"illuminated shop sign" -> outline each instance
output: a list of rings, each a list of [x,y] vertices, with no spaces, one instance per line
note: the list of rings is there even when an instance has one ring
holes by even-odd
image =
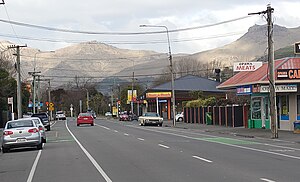
[[[277,72],[277,79],[280,80],[285,80],[285,79],[289,80],[300,79],[300,69],[278,69]]]

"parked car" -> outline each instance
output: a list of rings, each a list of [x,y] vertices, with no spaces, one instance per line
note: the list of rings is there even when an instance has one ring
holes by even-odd
[[[177,122],[182,122],[184,118],[183,112],[177,114],[176,113],[175,118]]]
[[[66,120],[66,117],[63,111],[57,111],[55,117],[56,120]]]
[[[47,113],[36,113],[31,116],[33,117],[39,117],[43,123],[44,127],[48,130],[46,131],[50,131],[50,123],[49,118]]]
[[[112,113],[110,112],[106,112],[105,115],[107,117],[112,117]]]
[[[9,150],[13,148],[28,147],[37,147],[37,149],[42,149],[43,145],[41,137],[41,133],[39,131],[38,127],[32,119],[28,118],[27,118],[22,119],[9,121],[7,122],[3,131],[2,144],[2,152],[5,153],[11,151]]]
[[[139,117],[139,121],[141,126],[145,126],[149,124],[154,125],[162,126],[163,122],[163,118],[157,113],[151,112],[147,112],[149,113],[144,113],[143,115]]]
[[[94,119],[91,113],[87,112],[88,113],[80,113],[77,118],[77,126],[80,126],[82,124],[91,124],[89,125],[94,126]]]
[[[121,113],[119,116],[119,121],[129,121],[130,119],[128,114],[126,113]]]
[[[46,135],[45,128],[41,120],[39,119],[41,118],[36,117],[32,117],[29,119],[32,119],[34,121],[38,128],[41,134],[43,144],[44,143],[46,143]]]

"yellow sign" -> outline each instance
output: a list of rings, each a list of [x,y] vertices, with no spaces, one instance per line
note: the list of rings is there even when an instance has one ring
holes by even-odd
[[[54,111],[54,107],[53,106],[49,106],[49,110],[52,111]]]
[[[115,116],[116,116],[118,111],[117,107],[112,107],[112,115]]]
[[[50,107],[54,107],[54,105],[51,101],[49,105]]]
[[[129,103],[133,100],[135,102],[137,97],[137,90],[133,90],[133,95],[132,93],[132,90],[128,90],[128,97],[127,102],[129,102]],[[132,94],[133,96],[133,99],[132,98]]]
[[[149,92],[151,93],[146,93],[146,98],[171,98],[171,94],[172,96],[171,92]]]

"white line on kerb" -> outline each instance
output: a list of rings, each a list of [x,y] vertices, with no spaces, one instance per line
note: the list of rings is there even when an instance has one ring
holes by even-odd
[[[158,144],[159,146],[165,148],[169,149],[171,147],[165,146],[167,145]]]
[[[211,163],[213,162],[207,159],[202,158],[198,156],[192,156],[192,157],[206,162]]]
[[[139,140],[144,141],[146,139],[140,138],[136,138]]]
[[[260,178],[260,180],[268,182],[277,182],[269,179],[264,178]]]
[[[39,159],[41,155],[42,150],[39,150],[35,160],[31,169],[30,173],[28,177],[27,182],[31,182],[33,178],[35,172]]]
[[[103,177],[106,181],[107,182],[112,182],[112,181],[100,166],[97,162],[92,156],[82,145],[77,139],[74,135],[70,130],[68,127],[67,122],[65,122],[66,127],[68,131],[77,143],[81,149],[82,149],[86,156],[87,156],[94,166]]]

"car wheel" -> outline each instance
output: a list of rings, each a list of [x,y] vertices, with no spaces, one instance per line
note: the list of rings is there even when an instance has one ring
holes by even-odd
[[[77,124],[77,126],[80,126],[80,124]]]
[[[162,127],[162,123],[161,123],[159,124],[158,125],[158,126]]]
[[[91,124],[91,126],[94,126],[94,124]]]
[[[181,117],[180,118],[179,117],[177,121],[179,122],[182,122],[183,120],[183,118]]]
[[[50,126],[47,126],[47,131],[50,131]]]
[[[6,148],[2,146],[2,153],[6,153],[9,152],[9,148]]]
[[[46,143],[46,139],[44,137],[42,140],[42,143]]]
[[[38,145],[37,146],[38,151],[39,150],[43,149],[43,143],[42,142]]]

